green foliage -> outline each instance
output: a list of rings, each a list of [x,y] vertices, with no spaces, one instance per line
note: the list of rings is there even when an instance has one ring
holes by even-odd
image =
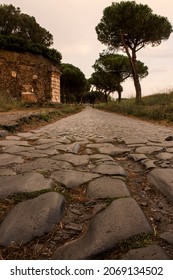
[[[53,36],[46,29],[42,27],[36,22],[35,18],[26,14],[21,13],[20,8],[16,8],[12,5],[2,5],[1,3],[0,8],[0,49],[11,50],[9,51],[26,52],[32,52],[30,53],[41,55],[47,58],[57,65],[59,65],[62,58],[61,54],[57,50],[48,48],[53,44]]]
[[[83,95],[88,86],[88,84],[84,74],[83,73],[80,69],[71,64],[62,64],[61,67],[61,86],[62,102],[71,103],[75,102],[80,103],[82,100]]]
[[[58,50],[48,48],[40,44],[31,42],[32,41],[27,41],[22,38],[19,38],[14,36],[10,36],[0,35],[0,49],[8,50],[10,51],[25,52],[29,52],[35,54],[41,55],[47,58],[57,65],[59,66],[61,62],[62,57],[60,52],[56,51]]]
[[[22,38],[33,43],[37,43],[44,46],[48,47],[53,44],[53,36],[46,29],[42,27],[38,24],[33,16],[30,16],[26,14],[21,13],[20,8],[16,8],[12,5],[7,5],[1,4],[0,7],[0,33],[1,35],[18,37],[18,38]]]
[[[119,96],[119,102],[121,99],[121,93],[123,89],[122,88],[121,83],[127,79],[127,78],[132,77],[132,71],[131,66],[129,60],[127,56],[110,53],[102,53],[93,66],[95,73],[93,73],[89,82],[97,88],[97,90],[103,91],[106,96],[106,94],[108,95],[112,92],[117,91]],[[145,78],[148,74],[148,67],[144,65],[141,61],[137,61],[137,70],[140,77],[141,78]]]
[[[98,36],[98,40],[102,43],[107,45],[109,49],[114,50],[121,50],[125,51],[129,59],[130,63],[135,87],[136,91],[136,100],[139,101],[141,100],[141,88],[140,84],[139,79],[138,67],[136,59],[136,53],[148,44],[155,46],[159,45],[162,41],[168,39],[172,31],[172,26],[168,19],[164,17],[153,14],[152,10],[146,5],[138,4],[134,1],[123,1],[118,3],[116,2],[112,3],[112,5],[106,8],[103,12],[103,16],[100,22],[96,27],[96,31]]]

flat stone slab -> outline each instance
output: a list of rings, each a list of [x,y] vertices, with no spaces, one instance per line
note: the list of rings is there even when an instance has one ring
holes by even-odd
[[[147,175],[148,182],[154,186],[158,189],[167,197],[169,201],[173,202],[173,169],[169,168],[165,169],[157,168],[153,170]]]
[[[36,173],[26,173],[24,174],[17,175],[11,176],[1,176],[0,179],[0,198],[4,198],[12,194],[18,193],[22,193],[38,191],[46,189],[50,189],[51,187],[52,180],[50,179],[46,179],[42,174]]]
[[[135,151],[135,153],[144,154],[152,154],[157,152],[161,152],[163,149],[163,147],[153,146],[144,146],[142,147],[138,147]]]
[[[113,161],[114,163],[114,160],[111,156],[102,154],[92,154],[94,155],[90,155],[90,160],[92,160],[92,162],[98,164],[96,163],[101,163],[107,161]]]
[[[137,249],[133,249],[129,251],[125,254],[122,257],[123,260],[167,260],[171,259],[169,257],[162,248],[158,245],[153,245],[146,247]]]
[[[8,135],[10,135],[8,134],[10,133],[5,130],[0,130],[0,138],[4,138]]]
[[[119,155],[127,153],[129,153],[131,150],[128,148],[115,147],[113,144],[112,147],[110,143],[110,146],[106,147],[104,147],[98,148],[98,151],[103,154],[107,154],[111,156]]]
[[[62,161],[58,161],[48,158],[38,158],[34,160],[23,164],[21,165],[16,165],[13,169],[18,172],[25,173],[23,172],[40,171],[44,171],[44,172],[48,171],[52,171],[52,172],[56,170],[67,169],[73,169],[72,165],[69,163]]]
[[[100,177],[100,175],[96,174],[95,174],[84,172],[72,170],[63,170],[55,172],[51,176],[51,178],[64,185],[68,188],[72,188],[77,187],[94,179]]]
[[[87,188],[86,196],[89,198],[95,199],[113,198],[123,197],[130,196],[130,194],[124,181],[120,180],[121,179],[116,179],[108,177],[101,177],[89,183],[88,187]]]
[[[92,219],[87,230],[81,237],[76,240],[69,242],[62,246],[57,249],[51,259],[63,260],[84,259],[90,259],[102,253],[112,249],[116,247],[122,241],[135,236],[139,234],[152,232],[152,229],[149,223],[144,214],[134,199],[130,198],[122,198],[112,202],[109,207],[98,214]]]
[[[2,168],[4,169],[0,169],[0,176],[12,176],[17,174],[12,170],[7,168],[6,168]]]
[[[11,140],[0,140],[0,146],[5,146],[3,147],[8,146],[16,145],[23,146],[30,146],[28,142],[27,141],[23,141]]]
[[[142,160],[142,163],[146,169],[147,170],[151,169],[156,168],[155,161],[153,160]]]
[[[107,143],[98,143],[94,144],[88,144],[87,146],[88,148],[92,148],[97,149],[99,153],[104,154],[110,155],[112,156],[121,154],[126,153],[132,151],[128,148],[124,148],[115,146],[113,144]]]
[[[110,175],[114,176],[118,175],[122,176],[126,176],[126,174],[124,168],[116,164],[103,163],[99,165],[92,170],[92,172],[98,173],[106,175]]]
[[[168,242],[168,243],[173,245],[173,231],[167,231],[169,232],[165,232],[160,235],[160,239],[161,238]]]
[[[173,148],[170,148],[166,149],[166,152],[171,153],[173,153]]]
[[[16,205],[9,213],[0,226],[0,246],[8,247],[13,242],[17,244],[24,244],[30,241],[35,237],[39,237],[52,230],[54,227],[62,218],[64,210],[64,200],[63,196],[55,192],[49,192],[51,193],[46,193],[39,196],[33,199],[22,202]]]
[[[133,160],[138,162],[139,161],[146,159],[148,158],[143,154],[139,154],[137,153],[135,154],[134,152],[132,155],[131,153],[128,157],[128,158],[132,158]]]
[[[15,145],[10,146],[4,147],[2,148],[3,152],[13,154],[19,154],[21,152],[26,151],[30,152],[34,152],[36,150],[32,147],[22,146]]]
[[[24,158],[23,160],[22,156],[15,155],[3,153],[4,154],[0,154],[0,166],[4,166],[16,163],[22,163],[24,162]]]
[[[66,161],[74,165],[75,166],[87,165],[89,162],[89,156],[85,155],[77,155],[69,153],[65,153],[67,154],[60,154],[56,156],[52,157],[52,159],[57,160]]]
[[[164,153],[158,153],[160,154],[156,155],[157,158],[161,160],[168,160],[173,158],[173,154],[166,152],[162,152]]]

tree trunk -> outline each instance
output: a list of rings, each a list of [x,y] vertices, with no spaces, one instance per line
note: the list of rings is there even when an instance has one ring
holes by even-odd
[[[137,67],[136,54],[135,49],[132,53],[132,61],[131,59],[132,67],[133,71],[132,71],[134,83],[135,88],[136,92],[136,102],[139,103],[141,102],[142,96],[141,86],[140,84],[139,77],[137,69]]]
[[[128,47],[125,42],[124,37],[124,36],[125,35],[121,34],[121,39],[126,52],[130,62],[132,69],[132,74],[135,88],[136,92],[136,102],[139,103],[141,102],[142,96],[141,86],[140,84],[139,77],[137,69],[136,52],[135,48],[131,50],[132,52],[132,56],[131,54]]]
[[[106,104],[108,103],[108,95],[106,93],[104,94],[105,98]]]
[[[121,95],[122,91],[120,89],[118,92],[118,98],[119,104],[121,101]]]

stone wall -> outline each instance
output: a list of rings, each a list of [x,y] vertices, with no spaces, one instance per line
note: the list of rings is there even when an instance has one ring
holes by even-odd
[[[60,73],[59,69],[52,64],[49,60],[41,56],[28,53],[20,53],[2,50],[0,50],[0,91],[18,99],[24,99],[29,102],[34,102],[43,103],[47,101],[59,103],[60,101]]]

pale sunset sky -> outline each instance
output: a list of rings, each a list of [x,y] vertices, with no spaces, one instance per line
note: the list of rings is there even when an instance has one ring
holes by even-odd
[[[103,0],[88,0],[84,1],[80,0],[44,0],[40,1],[32,0],[2,0],[0,4],[11,4],[20,8],[22,12],[35,17],[38,23],[49,31],[53,35],[54,41],[53,47],[60,51],[63,57],[62,62],[65,63],[70,63],[81,69],[88,79],[93,71],[92,66],[102,50],[106,49],[106,46],[102,45],[97,39],[97,35],[95,29],[96,25],[100,22],[105,7],[110,6],[114,2],[119,2],[121,1]],[[143,96],[155,93],[168,91],[173,89],[173,34],[171,34],[170,38],[157,47],[148,46],[137,53],[137,59],[145,63],[149,69],[149,74],[147,78],[143,79],[141,83],[142,87]],[[147,4],[152,9],[155,14],[167,17],[173,26],[173,0],[136,0],[137,3]],[[124,88],[123,97],[128,97],[135,96],[133,81],[130,80],[122,84],[123,88]],[[117,97],[115,93],[115,98]]]

